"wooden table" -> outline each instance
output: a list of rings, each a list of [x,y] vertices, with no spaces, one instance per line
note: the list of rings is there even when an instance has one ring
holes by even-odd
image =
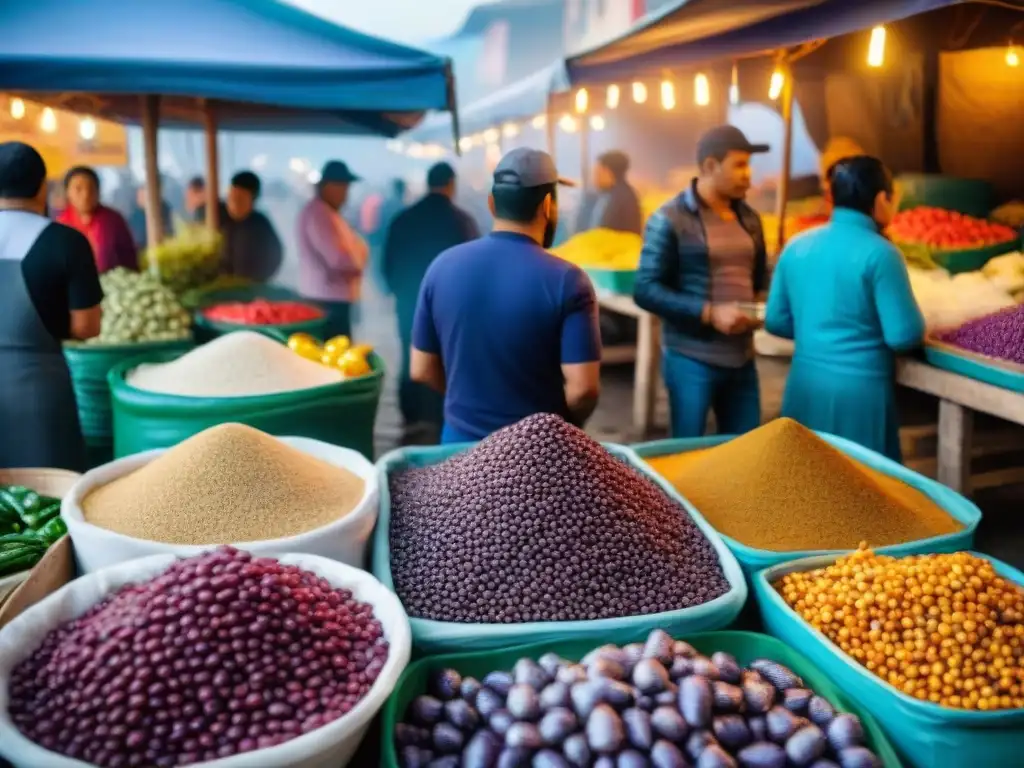
[[[897,364],[897,382],[901,385],[936,397],[939,401],[937,457],[937,480],[967,497],[971,492],[971,458],[973,453],[974,413],[983,413],[1024,426],[1024,395],[943,370],[915,359],[900,359]]]
[[[654,412],[659,382],[660,344],[659,339],[659,321],[657,317],[639,308],[631,296],[602,292],[598,293],[598,303],[604,309],[637,319],[637,341],[636,345],[633,402],[633,428],[642,439],[649,431],[654,418]],[[610,363],[613,358],[606,360]]]

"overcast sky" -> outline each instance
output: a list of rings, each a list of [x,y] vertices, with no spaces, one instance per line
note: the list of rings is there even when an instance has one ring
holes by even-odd
[[[343,25],[378,36],[409,44],[420,43],[442,37],[452,32],[462,23],[468,11],[483,0],[286,0],[293,4]]]

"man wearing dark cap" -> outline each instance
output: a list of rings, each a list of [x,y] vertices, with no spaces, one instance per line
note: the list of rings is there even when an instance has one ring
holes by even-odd
[[[719,434],[740,434],[760,425],[760,399],[753,353],[753,332],[759,323],[747,306],[766,288],[766,252],[760,216],[743,201],[751,184],[750,155],[768,151],[768,146],[751,144],[740,130],[729,125],[712,128],[698,142],[697,155],[699,174],[681,194],[658,210],[648,221],[635,288],[635,303],[663,320],[663,372],[669,395],[673,437],[695,437],[704,435],[708,411],[714,411]]]
[[[225,240],[222,264],[225,272],[259,283],[269,282],[281,266],[283,259],[283,246],[272,223],[263,213],[255,209],[255,203],[261,192],[261,183],[259,177],[251,171],[242,171],[232,177],[226,200],[227,219],[221,226]]]
[[[69,372],[62,350],[62,340],[86,340],[100,333],[102,292],[92,248],[86,236],[67,226],[53,222],[44,215],[47,199],[46,168],[42,157],[31,146],[18,142],[0,143],[0,434],[0,467],[52,467],[85,471],[85,448]]]
[[[600,228],[643,234],[643,217],[639,197],[627,179],[630,162],[628,155],[618,150],[611,150],[598,157],[594,167],[593,178],[596,194],[589,204],[582,207],[577,232]]]
[[[394,296],[403,356],[399,393],[400,406],[409,440],[417,430],[436,440],[443,422],[443,400],[437,392],[411,380],[409,373],[409,357],[412,340],[413,321],[418,294],[425,274],[432,263],[443,251],[479,237],[479,230],[470,216],[453,203],[456,187],[456,175],[453,167],[444,161],[430,168],[427,174],[427,195],[395,216],[388,228],[384,241],[382,271],[386,289]]]
[[[445,395],[442,443],[477,441],[491,433],[535,413],[555,413],[581,426],[591,414],[598,400],[601,349],[595,293],[588,277],[577,267],[548,253],[558,224],[557,186],[564,183],[548,153],[521,147],[508,152],[495,167],[489,205],[496,223],[490,235],[446,250],[429,266],[421,287],[413,325],[410,377]]]
[[[324,165],[313,199],[300,212],[297,223],[297,236],[299,248],[299,290],[302,295],[319,303],[327,315],[329,336],[352,335],[352,306],[360,299],[362,279],[369,255],[368,245],[353,229],[340,213],[347,201],[351,184],[360,180],[343,161],[331,160]]]

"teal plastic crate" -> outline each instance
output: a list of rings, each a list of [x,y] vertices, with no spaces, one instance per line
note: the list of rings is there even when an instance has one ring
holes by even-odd
[[[832,564],[837,558],[832,555],[791,562],[761,571],[755,578],[754,590],[767,631],[791,647],[797,647],[858,705],[874,714],[906,764],[915,768],[1007,768],[1024,765],[1024,709],[985,712],[949,709],[908,696],[876,676],[844,653],[823,634],[812,627],[787,605],[771,584],[788,573],[811,570]],[[989,560],[1001,576],[1024,587],[1024,574],[1010,566],[986,555],[978,555]]]
[[[976,249],[956,250],[929,250],[930,257],[938,266],[953,274],[976,271],[981,269],[993,258],[1019,249],[1021,240],[1017,239]]]
[[[939,175],[917,174],[900,174],[895,181],[900,193],[899,204],[901,210],[922,206],[938,207],[959,212],[984,219],[992,208],[994,197],[994,188],[988,181],[959,178]]]
[[[851,441],[826,433],[816,432],[818,436],[852,458],[871,468],[898,479],[923,493],[951,516],[963,524],[964,528],[958,532],[910,542],[878,548],[881,553],[895,555],[940,552],[953,552],[971,548],[982,516],[980,509],[966,498],[937,482],[912,471],[892,460]],[[852,550],[829,550],[778,552],[750,547],[718,531],[749,577],[761,569],[794,560],[819,555],[835,555]],[[704,438],[662,440],[631,446],[639,458],[644,459],[705,449],[731,440],[735,436],[713,436]],[[679,498],[686,498],[668,480],[655,473],[659,482],[667,492]],[[729,478],[731,482],[742,482],[742,468],[737,468],[736,474]]]
[[[925,360],[935,367],[989,384],[1019,393],[1024,393],[1024,367],[964,350],[929,337],[924,347]]]
[[[576,662],[595,647],[595,641],[561,640],[543,644],[472,653],[456,654],[432,657],[415,662],[406,669],[385,705],[382,714],[381,768],[400,768],[393,739],[395,725],[401,722],[410,703],[417,696],[426,692],[430,674],[445,668],[453,668],[461,674],[482,678],[486,673],[496,670],[511,670],[517,660],[523,657],[538,658],[549,651]],[[731,653],[743,666],[758,658],[770,658],[790,668],[818,693],[828,699],[838,710],[858,715],[864,727],[867,744],[880,759],[884,768],[900,768],[900,762],[893,747],[869,710],[857,705],[831,683],[826,675],[797,651],[766,635],[744,632],[726,631],[681,636],[700,652],[709,655],[716,651]],[[612,632],[602,637],[599,643],[625,644],[634,640],[633,636]]]
[[[715,548],[725,576],[731,587],[727,593],[702,605],[670,612],[622,618],[564,622],[530,622],[514,624],[463,624],[410,617],[415,652],[421,655],[486,650],[509,646],[570,639],[586,639],[600,644],[612,632],[630,640],[641,639],[657,626],[677,635],[725,628],[735,620],[746,602],[748,588],[739,564],[719,535],[686,501],[675,496]],[[380,509],[373,542],[373,573],[388,589],[395,590],[390,565],[390,499],[389,474],[402,470],[433,465],[470,448],[472,443],[434,447],[403,448],[388,453],[377,462],[380,492]],[[657,483],[659,479],[628,449],[623,446],[604,444],[610,452]]]
[[[637,270],[617,270],[594,268],[586,268],[585,272],[589,275],[596,289],[615,294],[633,296]]]

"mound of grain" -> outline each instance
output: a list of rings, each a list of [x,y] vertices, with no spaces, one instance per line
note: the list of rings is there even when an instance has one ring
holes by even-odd
[[[720,532],[748,546],[774,551],[854,549],[863,541],[874,547],[893,545],[959,531],[963,526],[922,493],[898,480],[863,466],[793,420],[782,418],[719,446],[700,451],[648,459],[650,466],[675,486]]]
[[[92,491],[82,500],[83,514],[89,523],[139,539],[186,545],[229,544],[283,538],[319,528],[342,518],[355,508],[364,494],[364,481],[354,473],[303,453],[262,432],[238,423],[214,426],[186,440],[139,469]]]
[[[301,357],[283,345],[259,333],[251,331],[238,331],[221,336],[170,362],[158,364],[144,364],[127,373],[125,382],[138,389],[167,394],[198,397],[233,397],[266,395],[316,387],[340,382],[343,378],[339,371]]]

